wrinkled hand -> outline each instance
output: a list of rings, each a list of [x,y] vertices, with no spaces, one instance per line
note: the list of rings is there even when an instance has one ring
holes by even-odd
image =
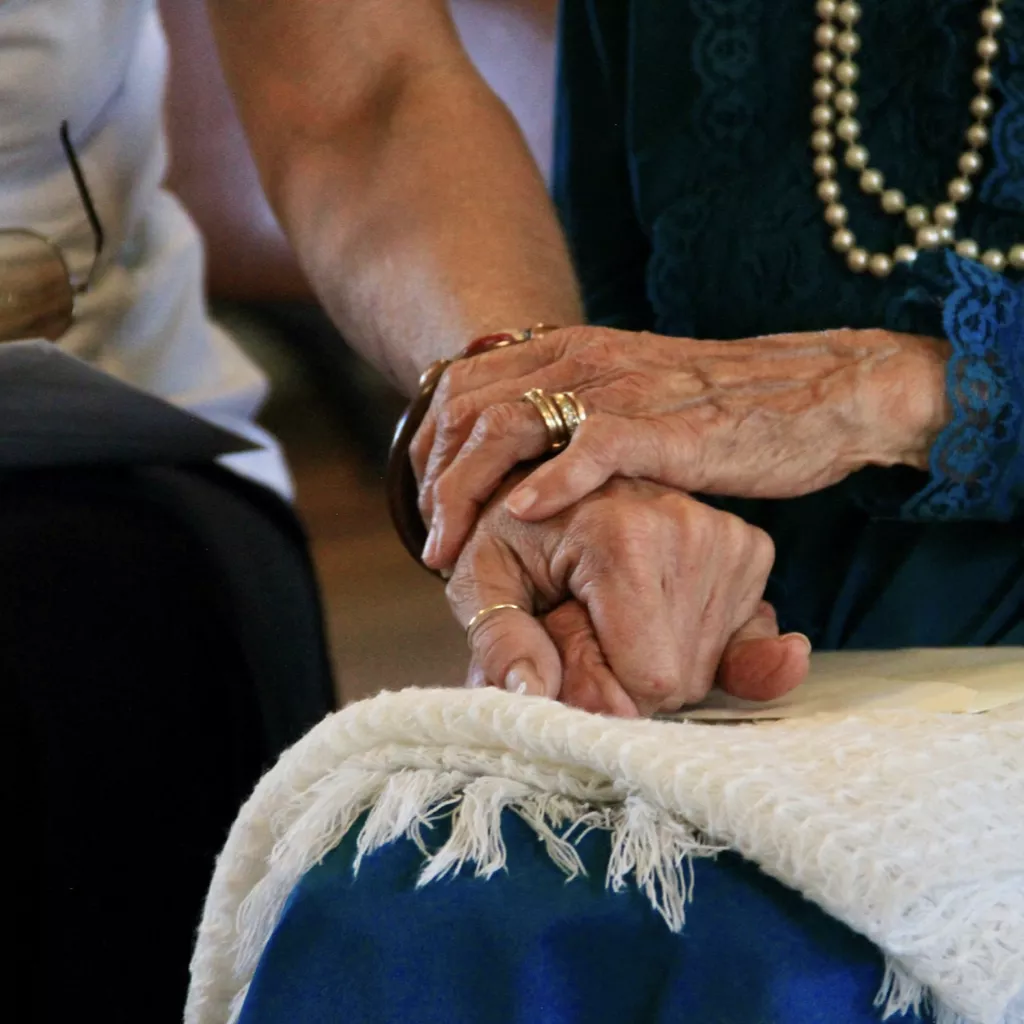
[[[473,659],[470,680],[553,697],[591,710],[630,715],[668,711],[701,699],[716,680],[728,691],[752,699],[770,699],[798,685],[807,673],[809,646],[801,636],[779,637],[773,611],[761,598],[775,556],[769,536],[736,517],[713,509],[676,491],[646,482],[615,480],[567,511],[542,523],[523,523],[509,514],[500,493],[482,515],[454,569],[446,591],[456,617],[464,627],[480,609],[499,604],[517,604],[535,613],[504,609],[486,618],[471,636]]]
[[[529,388],[575,392],[589,413],[567,449],[538,469],[512,496],[511,507],[520,516],[536,521],[566,509],[614,475],[646,478],[693,493],[779,498],[793,497],[827,487],[867,464],[926,466],[928,450],[948,417],[944,380],[947,345],[930,340],[888,332],[840,330],[819,334],[782,335],[740,342],[703,342],[587,327],[561,330],[539,340],[452,365],[446,373],[411,452],[421,479],[421,512],[434,529],[425,559],[432,567],[450,566],[481,508],[513,467],[547,452],[548,434],[535,409],[520,398]]]

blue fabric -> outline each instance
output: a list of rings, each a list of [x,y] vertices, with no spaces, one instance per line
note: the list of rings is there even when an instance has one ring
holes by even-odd
[[[502,826],[508,846],[508,870],[486,881],[464,876],[415,889],[423,858],[411,842],[400,841],[371,856],[353,878],[354,832],[310,872],[295,890],[259,966],[241,1016],[243,1024],[611,1024],[878,1024],[872,1004],[884,974],[881,956],[870,943],[735,855],[695,862],[696,895],[682,935],[673,935],[636,890],[610,894],[602,885],[609,854],[608,835],[592,832],[579,846],[590,875],[567,883],[526,824],[507,811]],[[891,1019],[907,1022],[921,1019],[907,1015]]]
[[[562,15],[562,61],[555,191],[577,262],[590,315],[596,321],[682,336],[725,340],[786,331],[879,327],[947,337],[956,349],[949,376],[955,419],[936,444],[930,474],[868,473],[843,489],[849,500],[880,515],[923,521],[1024,519],[1024,291],[1019,274],[999,276],[957,258],[934,254],[884,280],[854,275],[831,249],[811,167],[810,134],[814,4],[802,0],[564,0]],[[890,0],[863,4],[859,119],[874,164],[914,201],[941,202],[963,144],[979,28],[977,0]],[[1024,240],[1024,13],[1019,2],[1007,4],[993,94],[999,105],[979,196],[962,208],[961,229],[986,248]],[[885,216],[842,167],[839,176],[853,229],[868,249],[887,252],[912,237],[902,220]]]

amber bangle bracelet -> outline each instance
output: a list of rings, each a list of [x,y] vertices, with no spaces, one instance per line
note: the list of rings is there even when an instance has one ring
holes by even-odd
[[[430,407],[434,393],[444,373],[452,363],[540,337],[556,329],[552,325],[539,324],[524,330],[505,331],[477,338],[451,359],[442,359],[430,364],[420,377],[418,392],[398,421],[390,447],[385,481],[388,506],[392,522],[404,546],[411,556],[422,565],[422,553],[428,533],[420,515],[418,485],[409,455],[412,442]]]

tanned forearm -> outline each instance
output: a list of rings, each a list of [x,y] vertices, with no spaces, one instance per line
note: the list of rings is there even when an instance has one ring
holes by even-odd
[[[443,0],[207,0],[219,48],[270,199],[323,303],[349,342],[409,392],[427,362],[455,351],[474,336],[540,321],[564,324],[581,322],[582,314],[569,256],[542,179],[511,116],[475,71],[462,49]]]

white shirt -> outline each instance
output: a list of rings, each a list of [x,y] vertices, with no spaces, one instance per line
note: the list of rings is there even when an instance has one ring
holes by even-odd
[[[203,297],[203,254],[197,230],[178,202],[160,187],[167,163],[162,114],[168,52],[154,0],[0,0],[0,228],[30,228],[57,244],[76,278],[88,272],[93,252],[93,238],[58,137],[61,122],[66,120],[106,235],[106,249],[92,288],[77,300],[74,324],[59,342],[62,348],[115,376],[260,442],[261,451],[225,460],[235,469],[289,495],[291,486],[277,444],[251,422],[267,391],[262,374],[207,316]]]

